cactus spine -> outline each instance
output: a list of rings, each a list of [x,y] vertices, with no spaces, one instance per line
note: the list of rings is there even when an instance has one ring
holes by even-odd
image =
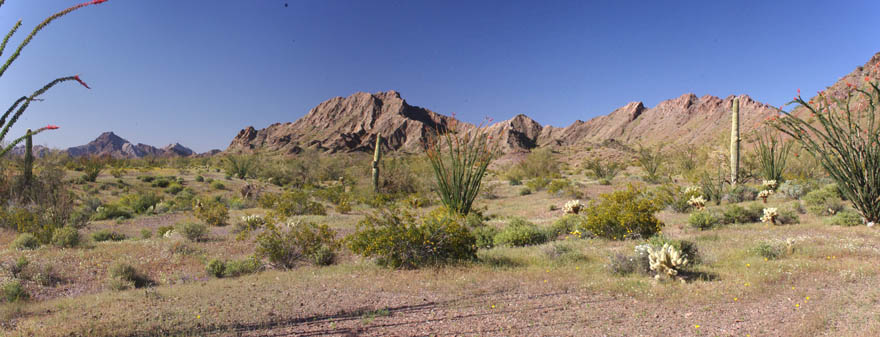
[[[739,102],[738,98],[734,98],[732,105],[731,130],[730,161],[731,185],[736,185],[738,181],[739,173],[740,145],[741,140],[739,130]]]
[[[374,192],[379,193],[379,162],[381,158],[381,146],[380,148],[382,138],[381,135],[377,135],[376,143],[374,152],[374,156],[372,164],[372,181]]]
[[[30,184],[33,174],[32,175],[34,157],[32,152],[33,150],[32,135],[32,131],[29,129],[27,129],[26,134],[23,173],[24,183],[26,186]]]

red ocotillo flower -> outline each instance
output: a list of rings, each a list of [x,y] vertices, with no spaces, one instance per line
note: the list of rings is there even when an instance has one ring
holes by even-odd
[[[45,129],[52,130],[60,128],[58,127],[60,126],[50,124],[46,126]],[[103,0],[105,1],[107,0]]]
[[[74,79],[80,83],[82,85],[88,89],[90,89],[90,88],[85,82],[80,79],[79,75],[77,75],[73,77],[75,78]],[[102,1],[106,1],[108,0],[104,0]]]

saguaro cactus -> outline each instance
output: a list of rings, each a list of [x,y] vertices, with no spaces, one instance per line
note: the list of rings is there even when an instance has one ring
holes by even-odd
[[[379,162],[381,158],[381,146],[380,148],[382,138],[381,135],[377,135],[376,143],[374,152],[374,156],[372,164],[372,181],[374,192],[379,193]]]
[[[32,132],[31,129],[27,129],[26,133],[24,161],[23,172],[23,177],[25,185],[30,185],[32,178],[33,163],[34,159],[33,152]]]
[[[730,158],[731,182],[732,185],[737,184],[739,175],[740,143],[741,141],[739,130],[739,102],[738,98],[735,98],[732,103],[731,132]]]

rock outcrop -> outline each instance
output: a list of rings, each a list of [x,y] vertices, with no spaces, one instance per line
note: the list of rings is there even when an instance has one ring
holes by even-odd
[[[310,148],[328,152],[368,151],[374,147],[376,136],[380,135],[386,140],[382,143],[387,149],[411,152],[420,150],[425,140],[437,130],[445,130],[454,119],[423,108],[409,105],[396,90],[371,94],[360,92],[347,97],[337,97],[326,101],[313,108],[307,115],[292,123],[277,123],[259,131],[252,127],[241,130],[228,147],[226,152],[239,153],[249,153],[259,150],[272,153],[291,154]]]

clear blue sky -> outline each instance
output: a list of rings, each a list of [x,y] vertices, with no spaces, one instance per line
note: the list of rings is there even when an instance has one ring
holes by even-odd
[[[72,13],[42,31],[0,81],[0,101],[5,106],[56,77],[78,74],[94,88],[90,91],[68,82],[45,95],[46,101],[33,104],[11,135],[50,123],[61,125],[61,129],[40,135],[36,143],[60,148],[87,143],[103,131],[111,130],[133,142],[161,146],[176,141],[200,151],[225,147],[240,129],[250,125],[264,127],[275,122],[294,121],[323,100],[360,91],[398,90],[411,103],[477,123],[486,115],[501,121],[522,112],[545,124],[559,126],[605,114],[631,101],[643,101],[648,107],[689,92],[719,96],[746,94],[774,106],[787,102],[799,87],[808,94],[823,88],[867,61],[880,48],[879,1],[459,1],[152,0],[148,1],[112,0]],[[25,23],[4,56],[45,16],[79,2],[70,0],[9,0],[0,10],[0,27],[4,33],[20,17]]]

